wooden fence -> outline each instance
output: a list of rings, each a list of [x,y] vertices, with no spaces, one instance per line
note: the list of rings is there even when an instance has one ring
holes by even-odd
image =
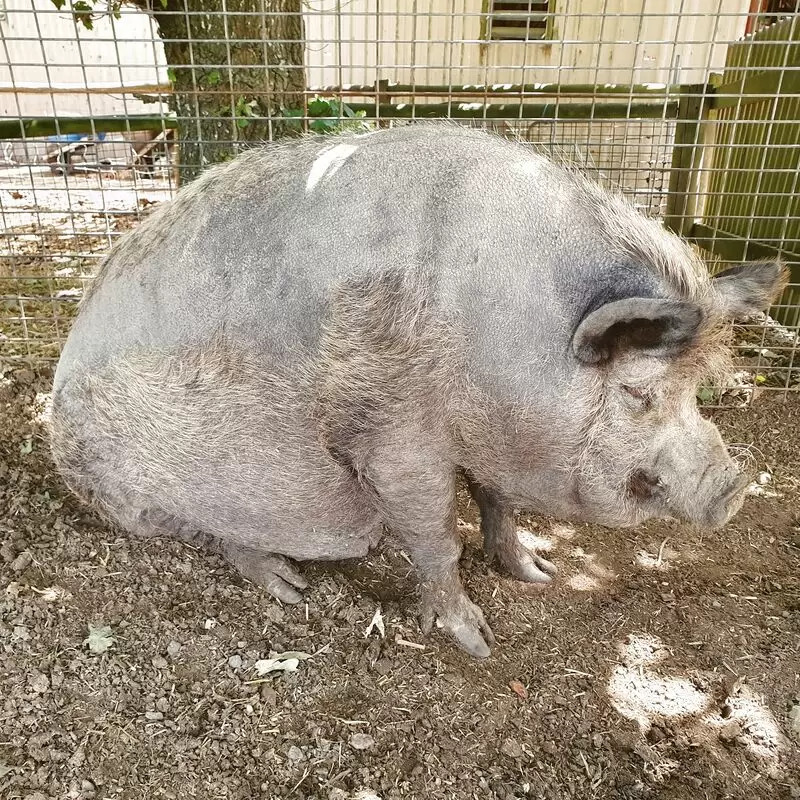
[[[793,283],[800,283],[800,16],[796,15],[729,46],[724,76],[702,92],[691,94],[678,115],[682,120],[677,131],[673,163],[675,190],[671,195],[666,223],[727,263],[780,256],[790,267]],[[788,288],[776,316],[791,327],[800,324],[800,287]]]

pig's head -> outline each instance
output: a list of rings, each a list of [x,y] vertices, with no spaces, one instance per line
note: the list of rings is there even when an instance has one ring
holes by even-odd
[[[740,509],[748,478],[723,442],[716,426],[699,415],[695,394],[701,381],[727,364],[724,330],[731,319],[746,317],[767,308],[785,286],[785,269],[777,263],[758,263],[728,269],[705,283],[690,299],[654,297],[629,297],[605,303],[584,316],[574,331],[571,342],[585,422],[577,464],[569,465],[569,499],[564,510],[572,517],[614,526],[632,525],[651,517],[675,517],[713,528],[723,524]]]

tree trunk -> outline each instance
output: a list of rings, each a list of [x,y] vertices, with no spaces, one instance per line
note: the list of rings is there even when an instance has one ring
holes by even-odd
[[[192,180],[208,164],[230,159],[250,144],[287,135],[298,127],[282,119],[285,110],[303,111],[306,84],[304,65],[304,29],[301,0],[227,0],[224,4],[211,0],[167,0],[165,8],[161,0],[152,0],[150,10],[158,24],[174,90],[171,106],[177,117],[180,142],[180,177],[182,182]]]

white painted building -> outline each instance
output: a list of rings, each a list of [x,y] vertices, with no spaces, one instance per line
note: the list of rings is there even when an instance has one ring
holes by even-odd
[[[550,22],[535,31],[537,14],[531,14],[530,35],[546,37],[535,41],[500,41],[490,38],[492,0],[336,0],[306,0],[305,5],[307,82],[310,87],[373,83],[381,79],[412,84],[585,83],[703,83],[709,72],[722,70],[727,43],[744,35],[750,0],[543,0],[520,5],[551,13]],[[0,117],[20,117],[158,113],[158,107],[135,100],[133,90],[167,86],[167,68],[156,25],[145,13],[123,5],[121,19],[99,14],[90,32],[74,21],[66,6],[59,12],[50,0],[4,0],[5,13],[0,24]]]

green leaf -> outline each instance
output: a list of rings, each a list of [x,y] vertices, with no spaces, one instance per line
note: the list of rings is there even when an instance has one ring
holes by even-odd
[[[697,390],[696,395],[698,400],[703,404],[711,403],[715,398],[716,394],[712,388],[706,387],[702,387]]]
[[[218,70],[214,70],[206,75],[205,80],[207,86],[211,87],[216,86],[220,83],[221,79],[221,74]]]
[[[174,83],[176,79],[174,70],[172,67],[168,67],[167,70],[167,76],[170,83]]]
[[[93,7],[83,0],[77,0],[77,2],[73,2],[72,7],[73,14],[76,20],[82,24],[88,30],[93,30],[93,18],[92,20]]]
[[[91,652],[98,654],[102,654],[114,645],[114,639],[110,626],[95,627],[90,624],[88,627],[89,636],[84,640]]]
[[[66,0],[51,0],[51,1],[56,8],[57,10],[61,10],[65,4]]]
[[[236,124],[239,129],[243,129],[247,127],[251,124],[251,120],[244,118],[239,118],[236,120]]]
[[[326,133],[330,131],[334,126],[330,121],[323,119],[317,119],[309,124],[309,128],[313,131],[319,133]]]
[[[316,98],[308,103],[308,111],[310,115],[317,116],[330,115],[331,107],[330,102],[318,98]]]

